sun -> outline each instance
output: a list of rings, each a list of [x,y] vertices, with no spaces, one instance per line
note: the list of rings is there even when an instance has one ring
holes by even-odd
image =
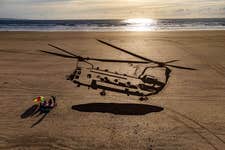
[[[133,18],[131,19],[127,19],[122,21],[127,24],[125,30],[130,31],[152,31],[156,29],[157,27],[157,20],[152,19],[148,18]]]
[[[134,18],[130,19],[124,20],[125,23],[131,24],[144,25],[148,25],[153,24],[157,21],[156,20],[148,18]]]

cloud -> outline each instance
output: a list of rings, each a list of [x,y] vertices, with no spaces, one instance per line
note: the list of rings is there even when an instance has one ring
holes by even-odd
[[[182,17],[190,18],[195,17],[199,18],[210,17],[225,17],[225,0],[169,0],[171,1],[165,0],[103,0],[105,1],[99,0],[19,0],[0,0],[0,18],[22,18],[45,19],[100,19],[131,18],[138,17],[161,18],[184,18]]]

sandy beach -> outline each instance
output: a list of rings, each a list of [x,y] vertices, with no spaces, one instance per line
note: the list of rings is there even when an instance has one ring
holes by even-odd
[[[72,149],[104,149],[161,150],[184,150],[222,150],[225,146],[225,31],[172,31],[170,32],[0,32],[0,149],[22,149],[26,150],[53,149],[67,150]],[[76,61],[72,59],[58,57],[39,52],[42,50],[54,52],[59,52],[47,44],[51,43],[81,56],[98,58],[138,60],[138,59],[109,47],[100,43],[95,39],[100,39],[106,41],[135,53],[157,61],[163,62],[175,59],[180,60],[171,64],[195,68],[195,71],[172,68],[171,76],[165,88],[158,94],[149,97],[149,101],[141,101],[135,96],[127,96],[123,94],[108,91],[106,96],[100,96],[99,91],[77,86],[64,78],[74,70]],[[52,95],[56,96],[58,105],[40,122],[31,128],[33,124],[39,120],[40,116],[21,118],[22,114],[33,105],[32,99],[40,95],[48,97]],[[125,73],[133,71],[129,64],[92,62],[101,68]],[[72,109],[83,104],[80,110]]]

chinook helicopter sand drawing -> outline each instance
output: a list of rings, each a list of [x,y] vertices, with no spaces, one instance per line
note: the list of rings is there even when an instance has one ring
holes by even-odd
[[[85,86],[92,89],[101,89],[100,95],[105,96],[107,91],[117,92],[122,94],[138,96],[140,101],[148,100],[148,96],[154,95],[160,92],[166,85],[169,79],[171,71],[172,71],[169,67],[188,70],[195,70],[197,69],[180,66],[173,65],[169,64],[179,60],[172,60],[165,62],[160,62],[149,59],[126,50],[121,48],[102,40],[96,39],[99,42],[103,44],[111,47],[117,50],[121,51],[142,60],[139,61],[108,59],[92,58],[79,56],[69,51],[54,45],[48,44],[50,46],[67,54],[58,53],[41,50],[40,51],[44,53],[50,54],[56,56],[67,58],[76,59],[77,61],[75,70],[69,75],[67,76],[67,80],[71,81],[79,87],[81,86]],[[146,66],[141,70],[139,74],[137,74],[138,68],[133,75],[124,74],[117,72],[113,72],[108,69],[104,70],[96,66],[90,61],[99,61],[103,63],[105,62],[130,63],[131,65],[136,64],[143,64]],[[152,75],[157,72],[160,71],[156,76]]]

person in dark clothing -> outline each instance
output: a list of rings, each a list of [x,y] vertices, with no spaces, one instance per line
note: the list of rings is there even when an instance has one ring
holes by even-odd
[[[51,96],[51,97],[47,102],[46,100],[40,103],[40,112],[45,113],[51,112],[49,111],[54,108],[56,105],[57,107],[56,98],[55,96]]]
[[[49,99],[48,106],[49,107],[53,108],[53,107],[57,106],[56,99],[56,97],[55,96],[51,96],[51,99]]]

